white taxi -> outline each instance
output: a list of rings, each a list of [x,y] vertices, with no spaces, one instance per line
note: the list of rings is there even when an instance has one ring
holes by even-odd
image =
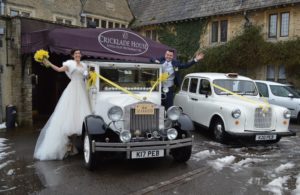
[[[249,78],[233,73],[223,74],[225,73],[193,73],[185,76],[179,92],[175,97],[174,104],[180,107],[186,114],[190,116],[195,123],[212,131],[216,140],[221,143],[226,143],[231,138],[235,137],[242,138],[246,138],[257,143],[276,143],[284,136],[291,136],[296,134],[288,129],[291,113],[289,110],[283,107],[268,104],[268,102],[260,98],[255,82]]]

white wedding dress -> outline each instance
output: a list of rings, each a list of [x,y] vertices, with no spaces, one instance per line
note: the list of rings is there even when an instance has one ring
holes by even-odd
[[[84,66],[82,67],[77,66],[75,60],[69,60],[65,62],[64,61],[63,66],[68,66],[68,70],[66,73],[71,80],[61,96],[58,102],[54,111],[49,119],[46,124],[41,131],[38,139],[36,145],[34,153],[34,158],[40,160],[59,160],[63,159],[67,151],[67,144],[70,142],[68,137],[74,134],[81,135],[82,126],[84,117],[92,113],[91,112],[87,90],[84,82],[83,73],[87,68],[86,64],[80,63]]]

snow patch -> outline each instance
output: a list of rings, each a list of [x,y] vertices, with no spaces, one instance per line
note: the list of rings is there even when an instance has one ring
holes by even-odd
[[[0,170],[12,162],[14,161],[12,160],[10,160],[5,162],[1,164],[0,165]]]
[[[274,172],[279,173],[285,170],[294,168],[295,164],[293,163],[289,163],[291,162],[284,164],[282,164],[274,170],[276,171]]]
[[[10,169],[7,173],[8,177],[9,176],[13,175],[15,171],[12,169]]]
[[[282,194],[283,184],[285,184],[290,177],[291,176],[283,176],[285,177],[280,177],[276,179],[275,179],[269,183],[264,187],[261,189],[264,191],[269,191],[277,195],[281,195]]]
[[[199,152],[194,154],[192,158],[194,160],[198,161],[208,158],[209,156],[216,155],[215,151],[213,150],[211,151],[207,150],[203,150],[205,151],[201,151]]]
[[[236,172],[243,168],[244,167],[249,167],[251,165],[256,163],[265,161],[266,160],[255,158],[248,158],[244,159],[236,163],[234,163],[232,168],[233,168],[235,172]]]
[[[5,122],[0,124],[0,129],[5,129],[6,127],[6,123]]]
[[[300,194],[300,175],[299,173],[296,179],[296,189],[293,190],[291,194],[293,195],[297,195]]]
[[[235,157],[231,155],[232,156],[227,156],[223,158],[219,158],[213,161],[210,161],[209,164],[215,169],[219,171],[223,169],[223,167],[227,166],[231,164],[232,164],[236,157]]]

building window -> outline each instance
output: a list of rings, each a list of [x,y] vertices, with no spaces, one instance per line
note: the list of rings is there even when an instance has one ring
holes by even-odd
[[[98,18],[97,20],[95,17],[94,22],[97,28],[98,27],[99,27],[100,22]]]
[[[267,68],[267,80],[270,81],[275,81],[275,66],[273,65],[268,65]]]
[[[109,20],[108,24],[108,28],[113,28],[113,22],[110,22]]]
[[[157,31],[155,30],[152,31],[152,37],[151,35],[152,40],[156,41],[157,39]]]
[[[15,10],[10,10],[10,16],[15,16],[19,15],[19,11]]]
[[[56,21],[57,23],[62,24],[63,24],[63,19],[62,18],[58,18],[57,16]]]
[[[115,23],[115,28],[119,28],[120,26],[120,24],[119,23]]]
[[[147,38],[151,38],[151,30],[147,30],[146,32],[146,36]]]
[[[228,20],[222,20],[220,21],[216,21],[212,22],[211,37],[211,43],[226,42],[227,42],[228,28]]]
[[[212,25],[212,40],[211,38],[212,42],[213,43],[218,42],[218,28],[219,22],[217,21],[215,22],[213,22]]]
[[[108,23],[104,20],[101,20],[101,28],[106,28],[107,24]]]
[[[227,35],[228,21],[226,20],[222,20],[221,23],[221,42],[227,42]]]
[[[147,30],[145,33],[145,35],[146,37],[151,39],[155,41],[157,41],[157,31],[155,30]]]
[[[281,13],[280,29],[280,36],[283,37],[287,37],[289,34],[289,13],[287,12],[285,13]]]
[[[122,28],[126,28],[126,25],[122,24],[121,26]]]
[[[269,21],[269,38],[272,38],[277,37],[277,14],[272,14],[271,16],[270,14]]]
[[[63,24],[73,25],[72,24],[72,20],[63,18],[61,17],[56,17],[55,19],[56,23]]]
[[[71,20],[67,20],[67,18],[64,23],[70,25],[72,25],[72,21]]]
[[[284,65],[280,65],[279,67],[278,74],[278,82],[282,83],[286,83],[287,82],[286,77],[285,66]]]

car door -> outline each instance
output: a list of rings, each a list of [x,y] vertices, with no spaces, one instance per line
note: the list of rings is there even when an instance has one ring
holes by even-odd
[[[188,92],[187,109],[189,113],[189,114],[193,121],[198,122],[199,122],[199,117],[196,115],[194,107],[197,106],[199,98],[197,93],[198,91],[199,79],[194,77],[193,79],[193,77],[191,78],[190,79]]]
[[[183,110],[184,113],[189,115],[190,117],[191,112],[192,111],[188,110],[189,99],[188,95],[188,91],[190,78],[189,77],[185,77],[183,81],[181,87],[181,88],[178,94],[176,94],[174,101],[174,105],[180,106]]]
[[[212,103],[212,99],[211,97],[212,91],[211,87],[210,82],[208,79],[202,78],[199,81],[199,86],[197,92],[197,101],[193,106],[193,116],[195,116],[197,117],[197,121],[198,123],[207,127],[209,126],[210,119],[212,111],[214,108],[214,104]]]
[[[294,96],[290,97],[291,92],[287,89],[287,87],[280,85],[269,85],[269,88],[271,93],[269,101],[270,103],[288,108],[291,112],[292,118],[296,118],[298,113],[297,113],[296,109],[298,106],[299,99],[298,98],[294,98]]]

